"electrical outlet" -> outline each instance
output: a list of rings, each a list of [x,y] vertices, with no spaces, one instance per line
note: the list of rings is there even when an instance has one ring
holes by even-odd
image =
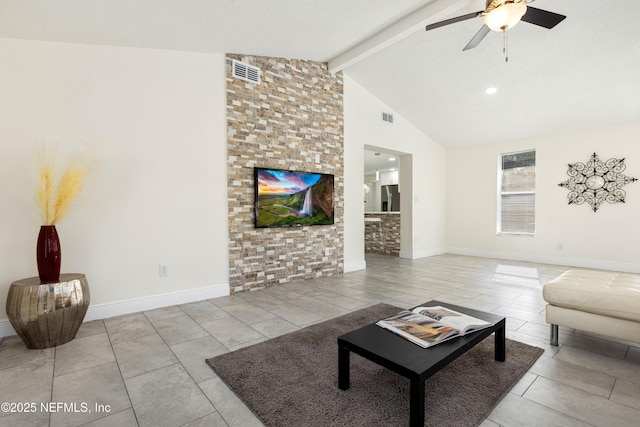
[[[162,277],[168,276],[168,265],[159,265],[159,276]]]

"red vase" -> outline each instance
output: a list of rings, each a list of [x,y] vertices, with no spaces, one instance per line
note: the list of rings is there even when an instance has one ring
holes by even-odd
[[[42,283],[53,283],[59,281],[61,264],[61,250],[59,238],[56,230],[55,225],[43,225],[40,229],[37,242],[37,264],[39,276]]]

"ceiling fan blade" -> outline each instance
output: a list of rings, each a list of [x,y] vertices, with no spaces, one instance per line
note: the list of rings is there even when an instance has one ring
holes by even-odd
[[[527,11],[521,19],[523,21],[549,29],[554,27],[566,18],[566,16],[529,6],[527,6]]]
[[[491,30],[490,29],[487,25],[483,25],[481,28],[474,36],[464,48],[463,51],[465,51],[474,48],[479,45],[479,44]]]
[[[426,31],[427,31],[447,25],[455,23],[474,18],[480,15],[484,11],[478,11],[480,12],[475,12],[442,21],[432,24],[426,25]]]

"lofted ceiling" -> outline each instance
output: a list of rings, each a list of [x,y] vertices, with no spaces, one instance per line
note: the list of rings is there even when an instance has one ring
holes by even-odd
[[[566,15],[566,19],[553,29],[549,30],[523,22],[508,32],[509,62],[504,61],[502,33],[490,33],[477,48],[463,52],[463,48],[482,25],[480,17],[426,32],[426,24],[484,9],[484,0],[50,0],[0,0],[0,37],[64,42],[208,52],[249,54],[326,61],[332,70],[341,70],[442,146],[449,148],[508,141],[561,132],[640,120],[640,33],[637,22],[640,17],[640,0],[536,0],[531,6]],[[490,96],[483,92],[490,85],[499,90]]]

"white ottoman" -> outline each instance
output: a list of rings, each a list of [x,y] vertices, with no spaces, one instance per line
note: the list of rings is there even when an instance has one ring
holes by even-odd
[[[546,321],[551,324],[551,345],[558,345],[558,325],[580,330],[597,333],[629,341],[640,342],[640,275],[597,270],[577,269],[571,269],[543,286],[543,297],[548,304],[546,308]]]

